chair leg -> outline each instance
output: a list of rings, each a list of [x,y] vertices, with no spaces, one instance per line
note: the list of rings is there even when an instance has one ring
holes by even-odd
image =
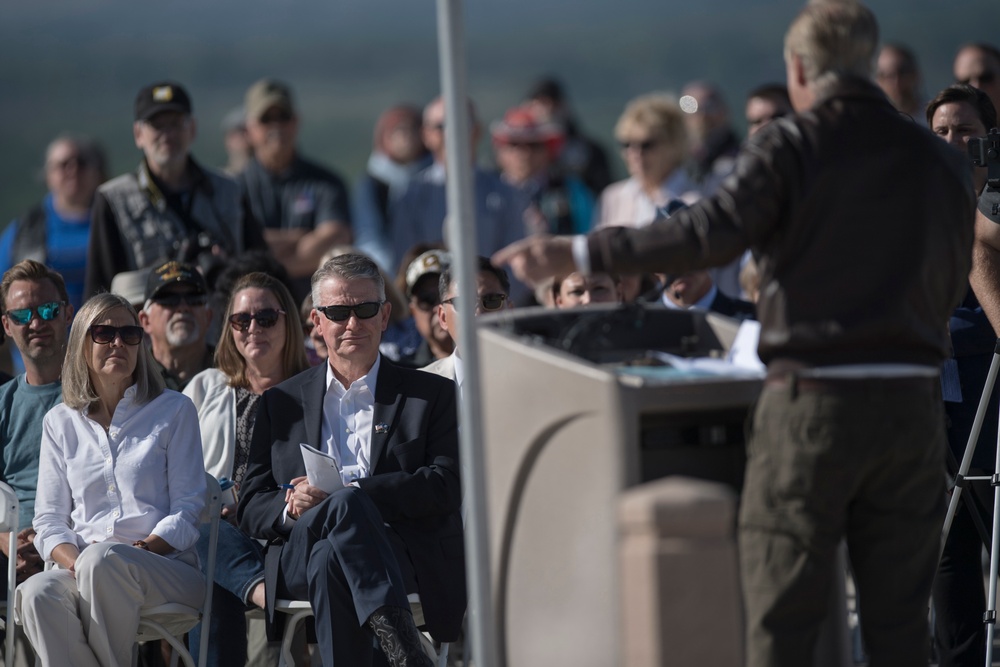
[[[295,662],[292,653],[292,646],[296,629],[299,624],[306,618],[313,615],[313,611],[308,609],[299,611],[291,615],[286,621],[286,625],[283,634],[279,663],[279,667],[295,667]]]

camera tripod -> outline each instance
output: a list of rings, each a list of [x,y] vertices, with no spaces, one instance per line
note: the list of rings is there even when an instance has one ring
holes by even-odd
[[[991,667],[997,614],[996,605],[998,574],[1000,560],[1000,430],[997,435],[998,439],[995,466],[992,476],[968,476],[979,437],[1000,368],[1000,339],[995,346],[991,363],[959,469],[954,482],[954,491],[950,500],[943,527],[941,549],[942,554],[964,490],[969,482],[989,481],[993,489],[994,499],[992,528],[988,533],[981,516],[977,515],[973,498],[971,493],[968,508],[985,543],[986,535],[990,534],[990,566],[986,610],[982,619],[986,626],[986,654],[985,667]]]

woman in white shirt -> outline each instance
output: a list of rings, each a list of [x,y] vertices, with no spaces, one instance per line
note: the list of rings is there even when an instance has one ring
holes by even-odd
[[[217,368],[207,369],[193,378],[183,392],[195,403],[202,431],[205,468],[213,476],[233,480],[237,494],[246,472],[251,438],[260,396],[267,389],[308,368],[298,310],[287,288],[271,275],[257,272],[242,277],[234,284],[224,320],[229,325],[222,331],[215,358]],[[242,667],[246,661],[246,632],[245,611],[253,605],[264,608],[264,573],[262,552],[258,544],[244,534],[233,523],[221,522],[216,572],[216,586],[211,623],[208,662],[211,667]],[[203,559],[207,553],[208,533],[204,530],[198,547]],[[196,647],[202,628],[197,628],[188,635],[189,646]],[[235,521],[235,504],[223,509],[223,517]]]
[[[34,576],[16,589],[16,610],[43,665],[106,666],[130,665],[141,610],[173,601],[199,608],[205,591],[195,549],[206,486],[200,452],[200,434],[193,404],[181,394],[166,389],[154,367],[133,307],[119,295],[99,294],[88,301],[77,314],[68,341],[62,376],[63,401],[44,417],[35,518],[35,545],[42,557],[59,567]]]

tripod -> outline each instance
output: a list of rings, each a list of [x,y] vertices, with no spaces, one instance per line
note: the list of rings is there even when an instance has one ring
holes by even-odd
[[[986,625],[986,654],[985,667],[991,667],[996,623],[996,601],[1000,551],[1000,431],[998,431],[998,444],[993,476],[969,477],[968,474],[986,413],[1000,367],[1000,340],[998,340],[994,352],[984,387],[959,469],[954,482],[954,491],[950,500],[943,527],[941,550],[942,554],[963,492],[967,484],[974,481],[989,481],[994,491],[993,521],[991,533],[990,556],[990,569],[988,582],[987,607],[982,620]],[[985,528],[974,512],[970,504],[969,508],[981,531],[985,533]]]

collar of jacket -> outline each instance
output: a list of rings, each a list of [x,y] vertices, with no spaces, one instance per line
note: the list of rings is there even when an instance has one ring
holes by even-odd
[[[156,179],[149,170],[147,162],[144,157],[138,168],[136,176],[140,189],[156,209],[163,212],[168,204]],[[201,190],[210,198],[214,194],[212,184],[201,167],[188,155],[187,168],[192,178],[192,191]]]

